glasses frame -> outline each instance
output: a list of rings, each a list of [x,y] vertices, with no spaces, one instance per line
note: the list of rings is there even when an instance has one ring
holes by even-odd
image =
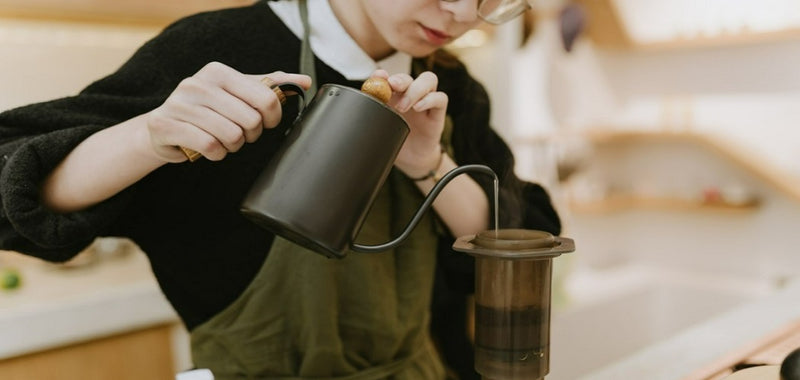
[[[532,8],[527,0],[500,0],[501,3],[506,1],[517,4],[513,12],[505,14],[503,17],[497,18],[485,14],[480,10],[485,3],[485,0],[479,0],[477,10],[479,19],[493,25],[499,25],[512,20]],[[460,0],[439,0],[446,2],[456,2]]]

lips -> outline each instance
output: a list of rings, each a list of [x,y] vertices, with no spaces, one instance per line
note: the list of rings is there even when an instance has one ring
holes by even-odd
[[[438,30],[429,28],[423,25],[420,25],[424,33],[426,38],[431,44],[439,46],[443,45],[450,41],[452,37],[445,32]]]

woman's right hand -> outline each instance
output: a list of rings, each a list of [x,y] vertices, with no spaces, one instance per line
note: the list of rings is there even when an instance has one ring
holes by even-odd
[[[243,74],[230,67],[218,62],[213,62],[206,65],[194,75],[182,81],[163,104],[146,115],[146,123],[153,152],[166,162],[181,162],[188,159],[178,147],[184,147],[197,151],[210,160],[216,161],[221,160],[229,153],[238,151],[244,144],[256,141],[264,128],[272,128],[278,124],[282,116],[281,105],[275,93],[261,81],[266,77],[277,83],[293,82],[306,89],[311,85],[311,78],[305,75],[276,72],[265,75],[253,75]]]

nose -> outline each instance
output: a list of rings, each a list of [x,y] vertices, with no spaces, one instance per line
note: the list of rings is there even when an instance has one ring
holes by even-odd
[[[456,22],[467,23],[475,22],[478,18],[478,12],[477,12],[479,0],[460,0],[454,1],[440,1],[441,9],[445,11],[453,14],[454,19]]]

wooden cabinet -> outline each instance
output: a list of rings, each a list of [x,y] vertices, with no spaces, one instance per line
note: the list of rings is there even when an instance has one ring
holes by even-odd
[[[174,379],[176,371],[173,362],[171,339],[171,326],[165,325],[68,346],[12,358],[0,360],[0,379],[9,380],[132,380],[167,380]]]

